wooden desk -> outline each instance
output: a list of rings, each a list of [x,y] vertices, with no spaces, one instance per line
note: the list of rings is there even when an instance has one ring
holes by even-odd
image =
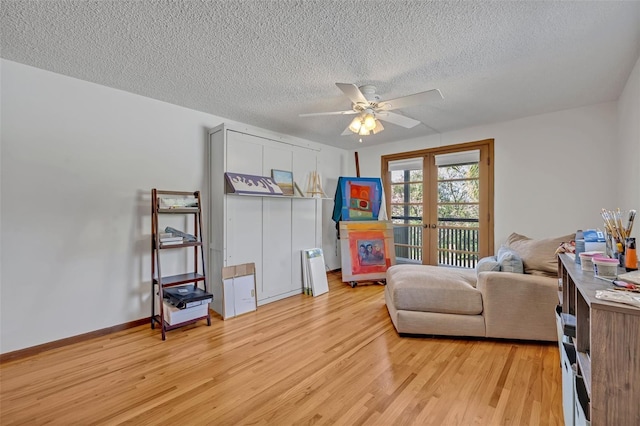
[[[558,270],[562,283],[562,298],[563,312],[576,315],[576,336],[574,341],[577,354],[578,374],[583,376],[590,401],[590,419],[592,425],[640,425],[640,309],[632,306],[604,301],[595,298],[596,290],[613,288],[611,284],[595,278],[591,271],[582,271],[581,266],[575,263],[573,257],[561,253],[558,262]]]

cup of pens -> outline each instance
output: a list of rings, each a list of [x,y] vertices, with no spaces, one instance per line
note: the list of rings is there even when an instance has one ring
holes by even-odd
[[[607,233],[608,239],[607,243],[609,243],[609,237],[611,242],[611,257],[619,259],[619,265],[625,268],[625,254],[627,243],[627,239],[630,238],[636,214],[636,210],[630,210],[627,215],[623,215],[619,208],[615,211],[602,208],[602,217],[604,221],[604,225]],[[633,256],[635,256],[635,238],[633,241]],[[626,216],[626,225],[623,225],[623,217]]]

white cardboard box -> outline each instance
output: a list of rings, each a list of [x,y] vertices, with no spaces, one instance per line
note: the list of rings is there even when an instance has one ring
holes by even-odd
[[[208,303],[192,307],[191,308],[179,309],[172,305],[164,301],[164,319],[169,325],[173,325],[191,320],[197,318],[206,316],[209,307]]]

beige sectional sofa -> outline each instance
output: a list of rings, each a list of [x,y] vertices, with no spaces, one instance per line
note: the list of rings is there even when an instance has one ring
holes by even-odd
[[[520,258],[525,273],[497,271],[495,265],[488,271],[420,265],[394,265],[387,270],[385,300],[392,321],[398,333],[458,336],[471,336],[529,340],[556,341],[555,306],[559,303],[558,292],[556,249],[563,243],[572,240],[574,235],[542,240],[533,240],[518,234],[511,234],[501,251],[509,251],[508,255],[503,256],[511,261],[515,258]],[[512,270],[506,263],[505,270]]]

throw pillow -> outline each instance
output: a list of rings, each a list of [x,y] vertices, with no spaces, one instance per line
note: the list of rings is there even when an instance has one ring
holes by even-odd
[[[479,260],[476,266],[477,273],[485,271],[500,271],[500,264],[498,261],[496,256],[488,256],[490,257],[485,257]]]
[[[507,239],[505,245],[517,252],[522,259],[524,266],[524,272],[529,274],[546,276],[557,277],[557,267],[556,250],[561,243],[573,240],[576,234],[571,234],[559,237],[536,240],[530,238],[513,232]]]
[[[518,254],[517,252],[503,245],[500,248],[498,252],[497,259],[503,272],[522,273],[524,272],[523,260]]]

